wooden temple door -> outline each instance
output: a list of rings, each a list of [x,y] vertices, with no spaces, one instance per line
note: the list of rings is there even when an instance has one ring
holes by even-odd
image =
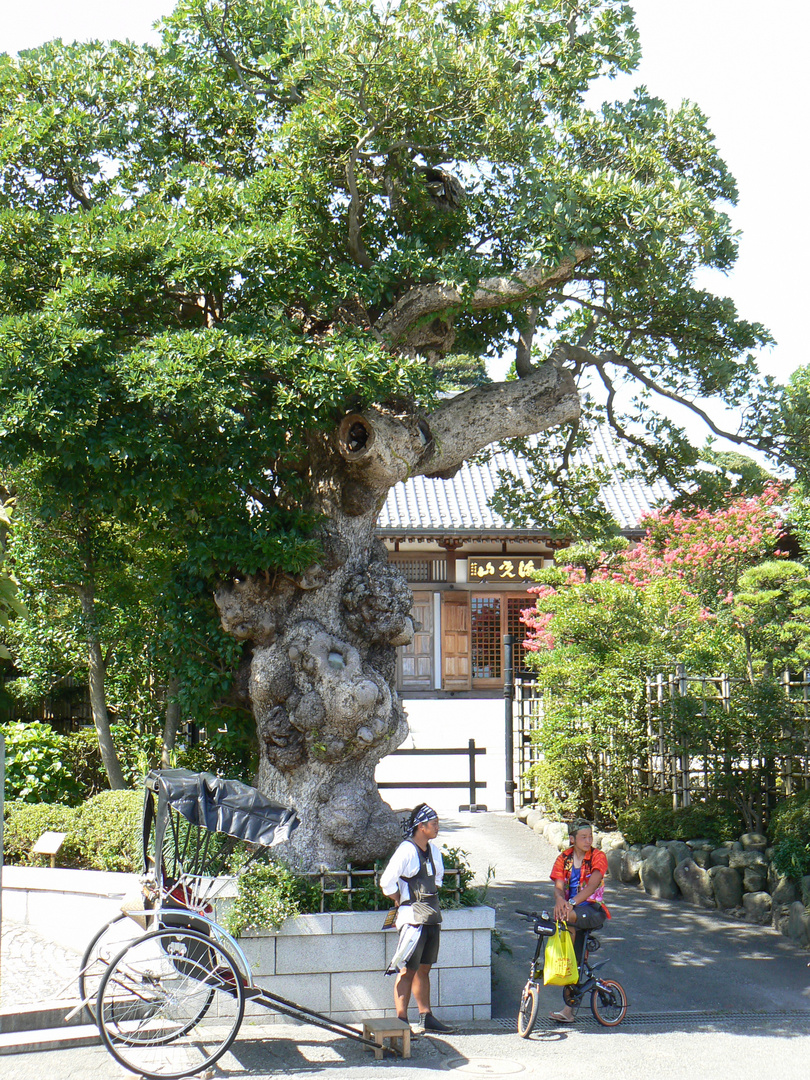
[[[470,617],[469,596],[465,593],[452,593],[444,592],[442,596],[442,688],[446,690],[469,690],[471,685],[470,666]]]

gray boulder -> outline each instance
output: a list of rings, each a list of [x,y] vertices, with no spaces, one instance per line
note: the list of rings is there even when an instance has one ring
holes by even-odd
[[[615,881],[622,881],[623,867],[625,857],[625,853],[620,847],[614,847],[609,849],[606,853],[609,875]]]
[[[726,847],[721,847],[712,850],[709,855],[709,866],[723,866],[728,867],[731,853]]]
[[[750,832],[740,836],[740,841],[744,850],[754,850],[764,852],[768,844],[767,836],[763,834],[755,832]]]
[[[534,828],[535,824],[543,821],[543,816],[541,812],[535,809],[530,809],[524,820],[529,828]]]
[[[668,846],[669,851],[673,854],[676,860],[676,865],[692,858],[692,851],[687,844],[681,841],[671,841]]]
[[[729,858],[729,866],[734,869],[744,870],[750,868],[767,875],[767,869],[768,865],[763,853],[756,850],[751,850],[747,851],[731,851]]]
[[[645,860],[651,856],[657,849],[656,845],[644,845],[641,850],[642,860]]]
[[[532,808],[528,806],[520,807],[516,811],[515,815],[518,820],[524,823],[527,821],[528,814],[532,812]]]
[[[640,872],[641,882],[646,892],[657,899],[674,899],[678,897],[679,891],[674,879],[673,873],[676,865],[674,856],[667,848],[658,848],[647,858],[643,860]]]
[[[565,823],[555,822],[549,822],[543,834],[551,844],[561,850],[568,846],[568,827]]]
[[[737,870],[723,866],[715,866],[710,868],[708,872],[710,876],[714,890],[715,899],[719,908],[727,909],[740,906],[743,893],[741,875]]]
[[[810,921],[805,918],[806,913],[804,905],[801,902],[797,901],[790,905],[787,923],[787,936],[803,945],[810,944]]]
[[[696,864],[702,868],[708,868],[711,864],[710,860],[711,854],[711,849],[699,848],[697,849],[693,849],[692,857]]]
[[[715,843],[707,838],[697,838],[693,839],[686,840],[687,845],[694,851],[701,849],[711,850],[715,847]]]
[[[810,906],[810,875],[804,875],[800,880],[799,884],[801,901],[807,906]]]
[[[764,891],[746,893],[743,897],[744,917],[745,921],[758,925],[769,925],[772,918],[772,902],[770,894]]]
[[[772,904],[772,923],[775,929],[784,936],[788,936],[788,925],[790,913],[790,905],[780,905]]]
[[[617,848],[624,849],[628,846],[621,832],[615,831],[601,834],[601,848],[606,854],[609,850]]]
[[[703,908],[715,908],[714,890],[710,874],[691,859],[687,859],[675,866],[673,877],[684,898],[687,902]]]
[[[788,905],[802,898],[799,885],[789,878],[780,874],[772,864],[769,868],[767,888],[772,897],[774,904]]]
[[[767,880],[767,874],[755,867],[749,867],[744,869],[743,874],[743,889],[744,893],[754,893],[766,890]]]
[[[622,882],[629,884],[634,884],[639,882],[640,878],[640,871],[643,860],[641,845],[631,845],[624,854],[624,858],[622,864]]]

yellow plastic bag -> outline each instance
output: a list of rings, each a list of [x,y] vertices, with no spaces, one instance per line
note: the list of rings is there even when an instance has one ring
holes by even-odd
[[[578,982],[578,972],[572,938],[564,922],[558,922],[555,934],[548,940],[545,948],[544,973],[544,985],[564,986]]]

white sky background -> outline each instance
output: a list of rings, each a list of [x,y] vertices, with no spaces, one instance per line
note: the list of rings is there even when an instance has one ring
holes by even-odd
[[[604,99],[626,97],[635,85],[645,84],[652,93],[675,105],[686,97],[696,102],[707,116],[721,152],[738,182],[741,197],[732,219],[742,234],[738,264],[727,278],[716,274],[706,286],[735,300],[741,316],[767,325],[778,343],[759,358],[762,370],[783,382],[798,367],[810,361],[805,344],[803,311],[807,300],[804,255],[810,245],[810,217],[805,198],[808,168],[807,105],[810,98],[810,66],[806,53],[810,32],[810,2],[803,0],[713,0],[635,0],[643,53],[642,67],[634,75],[602,84]],[[173,10],[173,0],[139,0],[125,4],[111,0],[20,0],[6,4],[0,26],[0,51],[16,52],[50,39],[125,38],[148,40],[153,22]]]

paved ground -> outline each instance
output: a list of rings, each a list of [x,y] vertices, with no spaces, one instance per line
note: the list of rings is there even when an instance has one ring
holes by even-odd
[[[444,842],[468,850],[479,873],[494,865],[498,877],[488,896],[498,911],[497,928],[512,956],[503,951],[494,962],[494,1022],[445,1037],[416,1039],[411,1062],[373,1062],[365,1048],[307,1026],[281,1025],[261,1031],[245,1025],[231,1051],[216,1065],[213,1075],[228,1080],[289,1076],[363,1080],[383,1074],[391,1080],[416,1080],[428,1072],[458,1072],[461,1076],[558,1075],[597,1060],[600,1075],[628,1080],[691,1080],[695,1075],[716,1080],[761,1080],[775,1074],[782,1080],[806,1080],[810,1055],[810,956],[770,930],[752,927],[680,904],[656,902],[632,887],[612,886],[607,896],[614,918],[602,932],[603,955],[611,959],[605,972],[623,982],[631,1005],[626,1022],[614,1032],[598,1028],[589,1015],[582,1015],[575,1028],[556,1029],[545,1019],[548,1009],[557,1007],[559,991],[544,992],[540,1025],[530,1041],[521,1040],[514,1032],[514,1016],[534,941],[513,913],[515,907],[542,907],[551,895],[548,874],[554,852],[541,838],[506,814],[475,815],[444,815]],[[102,1048],[0,1057],[0,1078],[12,1080],[119,1080],[126,1075]],[[17,927],[4,942],[3,979],[34,985],[25,969],[25,933]],[[49,962],[42,939],[31,943],[36,955],[36,979]],[[64,953],[50,965],[61,981],[60,965],[71,961]]]

